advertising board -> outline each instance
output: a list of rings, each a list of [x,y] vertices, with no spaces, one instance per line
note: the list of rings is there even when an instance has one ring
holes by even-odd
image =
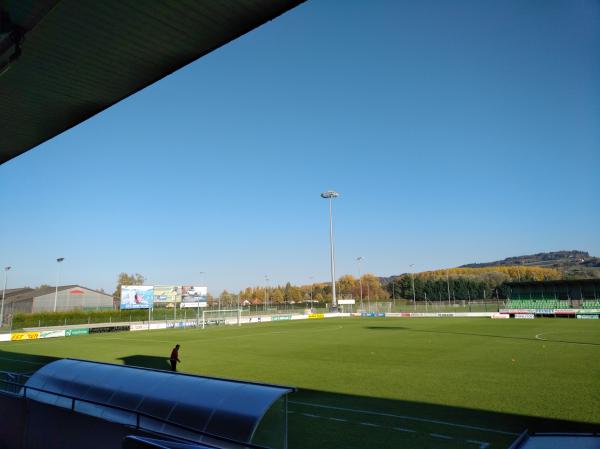
[[[154,286],[121,286],[121,302],[120,309],[124,310],[127,309],[147,309],[153,307],[154,295]]]
[[[5,334],[0,334],[0,341],[11,341],[11,334],[9,333],[3,333]]]
[[[336,302],[340,305],[353,305],[355,304],[355,300],[353,299],[340,299]]]
[[[87,328],[78,328],[74,329],[69,329],[65,330],[65,336],[69,337],[72,336],[85,335],[89,334],[89,329]]]
[[[593,314],[577,314],[576,317],[578,319],[599,319],[599,315]]]
[[[175,286],[154,286],[154,290],[153,294],[155,303],[170,303],[181,302],[182,295],[182,291],[181,287]]]
[[[574,309],[555,309],[554,312],[554,314],[559,315],[572,315],[576,314],[576,310]]]
[[[271,321],[282,321],[291,320],[293,316],[289,315],[277,315],[275,316],[271,316]]]
[[[534,319],[535,317],[535,315],[531,313],[527,313],[529,314],[515,314],[514,318],[515,317],[517,319]]]
[[[511,315],[502,313],[496,313],[498,314],[494,314],[490,317],[493,319],[509,319]]]
[[[12,333],[11,336],[11,341],[15,341],[28,340],[38,339],[40,334],[39,332],[20,332],[18,333]]]
[[[313,314],[309,314],[308,317],[310,319],[322,319],[324,318],[324,314],[322,313],[317,313]]]
[[[66,335],[66,331],[64,330],[50,330],[48,331],[40,331],[39,339],[40,338],[46,338],[65,337]]]
[[[191,302],[181,302],[179,306],[181,307],[179,308],[196,308],[201,307],[199,308],[204,308],[208,306],[208,305],[205,299],[204,301],[197,302],[199,301]]]
[[[124,325],[122,326],[109,326],[97,327],[93,327],[89,329],[89,333],[105,333],[116,332],[129,331],[130,329],[130,325]]]

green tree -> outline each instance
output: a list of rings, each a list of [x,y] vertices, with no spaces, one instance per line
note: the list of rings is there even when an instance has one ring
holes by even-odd
[[[130,275],[122,271],[118,276],[117,284],[116,289],[113,295],[116,299],[121,300],[121,286],[126,285],[143,285],[146,280],[144,276],[138,273],[132,274]]]

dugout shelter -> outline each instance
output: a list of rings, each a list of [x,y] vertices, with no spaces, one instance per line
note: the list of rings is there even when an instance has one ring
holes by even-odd
[[[11,418],[0,424],[0,447],[31,449],[41,447],[48,449],[81,448],[94,449],[120,448],[124,439],[131,436],[162,441],[169,447],[175,447],[179,444],[195,447],[232,448],[287,448],[287,397],[294,389],[280,386],[197,376],[150,369],[70,359],[63,359],[49,363],[33,373],[20,389],[0,394],[0,413]],[[147,442],[135,440],[136,446],[131,441],[128,447],[156,447]]]

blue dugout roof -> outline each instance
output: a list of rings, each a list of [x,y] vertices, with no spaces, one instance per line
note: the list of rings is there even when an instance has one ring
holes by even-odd
[[[46,365],[33,374],[26,383],[28,399],[72,409],[78,412],[129,425],[137,425],[141,428],[170,435],[196,440],[192,432],[182,431],[183,428],[193,429],[204,434],[222,437],[239,442],[251,443],[255,432],[263,417],[276,402],[295,390],[287,387],[189,375],[165,371],[70,359],[62,359]]]

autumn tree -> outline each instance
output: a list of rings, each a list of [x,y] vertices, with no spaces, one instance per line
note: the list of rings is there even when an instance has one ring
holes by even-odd
[[[130,275],[122,271],[118,276],[117,284],[116,289],[113,295],[116,299],[121,300],[121,286],[126,285],[143,285],[146,280],[144,276],[138,273],[132,274]]]

